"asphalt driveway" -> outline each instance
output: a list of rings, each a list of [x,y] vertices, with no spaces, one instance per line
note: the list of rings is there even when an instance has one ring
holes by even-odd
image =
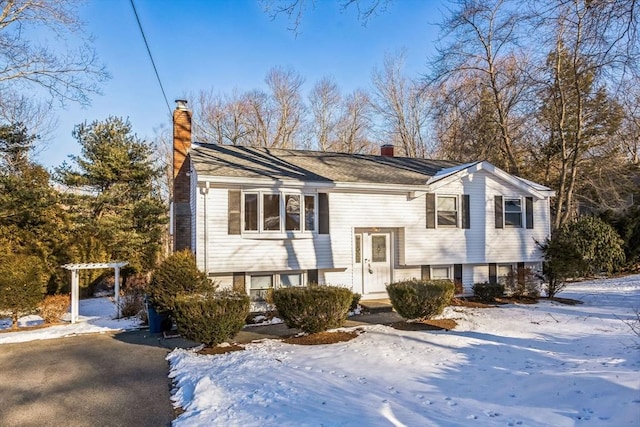
[[[114,426],[169,426],[174,415],[170,400],[170,383],[167,377],[168,364],[164,357],[169,351],[158,338],[148,336],[148,332],[139,331],[115,335],[107,334],[93,334],[59,339],[0,345],[0,423],[3,427],[18,426]]]

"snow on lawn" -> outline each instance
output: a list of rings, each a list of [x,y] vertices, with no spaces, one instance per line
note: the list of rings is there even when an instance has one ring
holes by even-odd
[[[632,322],[640,305],[640,275],[621,278],[572,284],[559,296],[581,300],[585,304],[572,306],[546,301],[533,305],[508,305],[497,308],[479,309],[447,307],[444,317],[457,319],[458,327],[452,331],[401,331],[383,326],[364,326],[365,333],[350,342],[315,346],[289,345],[276,340],[266,340],[246,346],[246,350],[219,355],[199,355],[187,350],[175,350],[168,356],[175,385],[173,403],[186,411],[174,421],[174,426],[467,426],[640,426],[640,339],[625,322]]]
[[[99,298],[84,299],[79,301],[79,321],[74,324],[69,323],[36,329],[11,332],[7,331],[0,333],[0,344],[57,338],[80,334],[134,329],[140,326],[140,320],[135,318],[119,319],[113,319],[116,314],[115,305],[111,298]],[[36,315],[30,315],[19,318],[19,327],[41,325],[43,322],[41,317]],[[7,318],[0,318],[0,330],[7,330],[11,328],[11,320]],[[62,320],[70,321],[70,312]]]

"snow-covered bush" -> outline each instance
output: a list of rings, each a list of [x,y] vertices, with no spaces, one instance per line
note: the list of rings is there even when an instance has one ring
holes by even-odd
[[[186,338],[210,346],[214,346],[234,337],[244,325],[249,312],[249,298],[247,294],[231,291],[223,291],[189,295],[183,294],[175,298],[174,315],[179,333]]]
[[[46,296],[39,306],[39,315],[41,316],[45,323],[57,323],[68,310],[70,306],[70,295],[67,294],[63,295],[57,294],[59,295],[52,295]]]
[[[347,288],[336,286],[311,286],[307,287],[282,288],[273,290],[273,300],[280,316],[290,328],[296,328],[308,333],[315,333],[342,326],[347,318],[348,311],[354,299],[353,293]]]
[[[480,283],[475,283],[473,286],[473,292],[476,297],[483,301],[493,301],[497,298],[503,296],[505,289],[504,285],[497,283],[493,284],[488,282],[484,282]]]
[[[173,313],[175,306],[175,300],[178,294],[190,294],[205,293],[214,291],[215,287],[208,279],[205,273],[201,272],[198,268],[196,264],[195,258],[191,252],[187,250],[183,250],[172,254],[164,260],[154,272],[148,287],[148,294],[151,301],[157,311]]]
[[[387,285],[386,289],[394,309],[404,318],[409,319],[430,318],[442,313],[445,307],[449,305],[454,295],[455,287],[452,281],[448,280],[432,280],[428,281],[413,279],[412,280],[397,282]]]

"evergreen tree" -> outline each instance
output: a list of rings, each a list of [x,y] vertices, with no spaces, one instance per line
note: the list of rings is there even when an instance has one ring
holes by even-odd
[[[11,312],[12,324],[12,328],[16,329],[18,326],[18,319],[20,315],[29,313],[34,310],[42,300],[44,295],[46,282],[45,265],[39,257],[26,255],[17,253],[0,253],[0,310]]]
[[[44,261],[48,272],[60,276],[63,272],[54,270],[61,264],[68,261],[66,254],[67,247],[66,236],[67,225],[64,212],[60,207],[58,193],[51,186],[49,180],[50,176],[46,169],[30,160],[30,154],[37,137],[29,134],[26,128],[20,124],[0,126],[0,240],[3,246],[8,246],[23,253],[35,256]],[[52,292],[57,291],[60,283],[55,283],[57,279],[52,281]]]
[[[166,207],[161,197],[157,184],[163,170],[154,163],[152,146],[133,134],[129,121],[112,116],[103,121],[95,121],[90,124],[84,123],[76,126],[73,135],[81,146],[81,155],[71,157],[73,165],[66,163],[56,169],[58,181],[71,189],[66,195],[76,226],[74,237],[77,258],[81,261],[128,261],[135,270],[144,271],[151,269],[155,265],[161,246],[161,238],[166,222]]]

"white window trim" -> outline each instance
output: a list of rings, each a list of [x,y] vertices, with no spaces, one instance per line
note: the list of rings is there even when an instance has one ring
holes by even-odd
[[[460,196],[451,194],[436,194],[435,211],[435,226],[437,230],[437,228],[448,229],[452,229],[461,228],[461,221]],[[439,207],[439,198],[442,197],[455,198],[456,210],[456,225],[454,226],[443,225],[439,225],[438,219]]]
[[[292,234],[295,236],[299,235],[304,236],[310,236],[318,233],[318,193],[300,192],[289,190],[276,191],[258,190],[241,190],[241,235],[248,235],[254,237],[261,235],[280,238],[288,237]],[[264,230],[264,195],[279,195],[280,225],[278,230]],[[300,195],[300,230],[286,230],[286,195]],[[245,195],[257,194],[257,230],[246,230],[245,215]],[[314,201],[314,209],[315,213],[313,230],[306,230],[306,202],[305,197],[313,197]]]
[[[448,272],[447,271],[447,276],[444,280],[446,279],[453,280],[453,276],[452,272],[453,268],[453,265],[431,265],[430,268],[430,275],[431,279],[436,280],[441,280],[441,278],[437,279],[434,278],[434,269],[442,269],[446,268]]]
[[[508,228],[515,229],[524,228],[524,214],[525,206],[524,208],[523,198],[520,196],[503,196],[503,228]],[[506,215],[507,215],[506,204],[508,200],[518,200],[520,203],[520,226],[509,225],[507,224]]]

